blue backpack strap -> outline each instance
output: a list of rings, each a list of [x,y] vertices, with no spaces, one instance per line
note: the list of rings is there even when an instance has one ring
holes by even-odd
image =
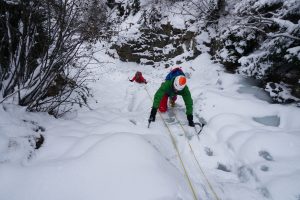
[[[181,75],[185,76],[185,75],[182,70],[181,68],[176,68],[174,69],[170,72],[169,73],[166,77],[165,80],[171,80],[175,77]]]

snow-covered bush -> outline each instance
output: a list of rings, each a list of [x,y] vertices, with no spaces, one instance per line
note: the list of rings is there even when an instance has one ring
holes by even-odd
[[[84,40],[91,41],[95,41],[101,38],[107,38],[109,34],[109,31],[105,31],[109,28],[108,25],[108,14],[109,14],[107,5],[102,1],[104,0],[88,0],[90,1],[85,1],[84,7],[83,8],[82,17],[79,21],[78,19],[78,24],[80,28],[80,32],[82,33]]]
[[[211,52],[214,56],[215,59],[225,65],[226,69],[231,72],[234,72],[240,64],[239,65],[239,60],[243,55],[247,55],[253,51],[258,45],[258,41],[262,40],[255,30],[243,29],[241,30],[237,29],[233,30],[229,27],[221,31],[221,33],[217,37],[212,39],[212,44],[213,44]]]
[[[128,1],[120,0],[106,0],[106,4],[112,12],[113,10],[117,16],[119,16],[120,19],[118,20],[123,20],[127,18],[128,16],[132,14],[133,15],[137,14],[140,10],[140,6],[141,6],[140,0],[126,0]]]
[[[32,158],[35,154],[35,150],[39,149],[44,143],[45,137],[43,136],[46,129],[42,126],[34,119],[30,118],[30,115],[26,112],[24,108],[10,104],[0,104],[0,125],[1,123],[0,132],[0,165],[7,162],[26,162]]]
[[[265,90],[269,93],[272,98],[278,102],[283,103],[289,103],[295,101],[299,100],[298,99],[292,96],[291,93],[291,89],[286,84],[282,82],[278,83],[268,82],[265,87]]]
[[[257,1],[252,0],[250,1],[243,1],[235,2],[231,1],[232,5],[228,5],[229,12],[219,23],[219,33],[213,41],[215,45],[214,51],[212,52],[217,60],[224,64],[229,71],[233,71],[262,80],[267,87],[268,82],[273,82],[277,84],[282,84],[282,88],[290,88],[292,92],[295,96],[300,97],[300,93],[298,92],[300,73],[300,57],[299,53],[300,39],[300,2],[295,0],[275,0],[269,1],[261,0]],[[271,95],[277,102],[278,98]],[[271,90],[266,88],[267,92]]]
[[[196,20],[205,20],[206,23],[212,20],[216,20],[219,16],[219,9],[221,8],[224,1],[222,0],[192,0],[186,1],[180,0],[182,1],[174,0],[169,0],[166,2],[170,2],[173,6],[170,8],[174,7],[178,9],[178,11],[173,11],[174,13],[193,16]]]
[[[45,1],[32,0],[28,1],[0,1],[0,39],[1,43],[0,48],[0,93],[1,91],[0,104],[9,99],[13,99],[15,103],[26,107],[32,111],[46,111],[57,116],[71,108],[69,107],[64,107],[68,104],[84,104],[88,92],[84,84],[84,79],[83,74],[85,66],[78,62],[79,56],[79,50],[83,42],[81,35],[79,33],[78,19],[82,13],[82,8],[83,2],[80,0],[58,1]]]

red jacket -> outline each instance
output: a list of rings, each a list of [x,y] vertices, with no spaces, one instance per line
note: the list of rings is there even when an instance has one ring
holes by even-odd
[[[147,83],[146,79],[142,76],[142,74],[137,72],[134,77],[130,80],[131,82],[136,81],[138,83],[143,83],[147,84]]]

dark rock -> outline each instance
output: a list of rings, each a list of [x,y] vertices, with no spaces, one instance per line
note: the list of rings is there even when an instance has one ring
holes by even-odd
[[[180,60],[176,61],[177,66],[178,65],[183,63],[181,62],[183,61]]]
[[[147,61],[142,64],[146,65],[154,65],[155,64],[154,61]]]
[[[115,46],[117,52],[119,56],[121,61],[128,62],[135,62],[139,63],[140,61],[140,56],[139,56],[135,54],[134,53],[134,49],[132,45],[128,44],[124,43],[126,44],[122,44],[122,46]]]
[[[294,85],[294,87],[292,89],[292,93],[291,94],[298,98],[300,98],[300,84],[296,84],[298,85]]]
[[[195,37],[195,33],[190,31],[187,31],[183,36],[183,38],[182,36],[183,41],[190,41]]]
[[[35,149],[39,149],[41,147],[45,140],[44,136],[41,134],[40,133],[40,137],[35,137]]]
[[[173,35],[173,28],[171,24],[169,23],[165,24],[162,24],[161,27],[162,29],[160,33],[162,33],[160,34],[164,33],[169,36],[171,36],[172,33]]]
[[[190,31],[186,31],[174,28],[170,23],[161,25],[161,27],[151,28],[145,26],[139,30],[143,33],[142,34],[139,39],[126,41],[125,43],[112,45],[111,48],[116,50],[116,51],[119,56],[120,60],[127,62],[135,62],[150,65],[152,65],[156,62],[166,62],[171,59],[175,57],[184,53],[183,45],[185,45],[187,50],[193,52],[193,56],[186,59],[192,59],[198,56],[201,52],[196,48],[195,33]],[[164,53],[164,48],[171,48],[173,45],[173,49],[169,49],[168,53]],[[149,62],[145,62],[144,60],[149,60]],[[181,61],[178,62],[182,63]]]
[[[182,30],[174,28],[173,31],[174,36],[175,35],[182,34],[184,32]]]
[[[272,82],[268,85],[272,88],[271,89],[275,90],[276,88],[276,87],[275,83]]]
[[[283,6],[283,2],[279,2],[277,3],[272,3],[274,4],[270,3],[272,4],[267,4],[262,7],[258,9],[259,13],[266,13],[273,12],[278,9],[282,7]]]

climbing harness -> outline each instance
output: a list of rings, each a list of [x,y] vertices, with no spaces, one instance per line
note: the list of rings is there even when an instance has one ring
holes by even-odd
[[[179,158],[180,162],[185,174],[185,176],[192,192],[193,194],[194,199],[197,200],[197,198],[194,187],[187,172],[186,168],[183,162],[183,160],[179,152],[179,150],[176,144],[175,138],[174,137],[170,129],[162,116],[160,112],[159,113],[160,117],[161,117],[164,124],[168,131],[174,147],[176,151]],[[200,170],[201,173],[209,187],[214,196],[216,200],[220,200],[212,185],[208,179],[197,158],[196,157],[193,149],[190,142],[187,140],[186,140],[189,146],[190,150],[197,165]],[[183,126],[178,119],[176,115],[176,113],[173,114],[175,114],[175,118],[178,122],[185,135],[185,138],[187,138],[187,133]],[[199,135],[202,130],[203,126],[199,123],[195,123],[195,125],[200,126],[200,131],[197,132],[195,127],[196,136],[197,134],[198,138],[199,140]],[[153,101],[145,85],[144,87],[151,101]],[[149,129],[151,121],[147,121],[149,122],[148,127]]]

